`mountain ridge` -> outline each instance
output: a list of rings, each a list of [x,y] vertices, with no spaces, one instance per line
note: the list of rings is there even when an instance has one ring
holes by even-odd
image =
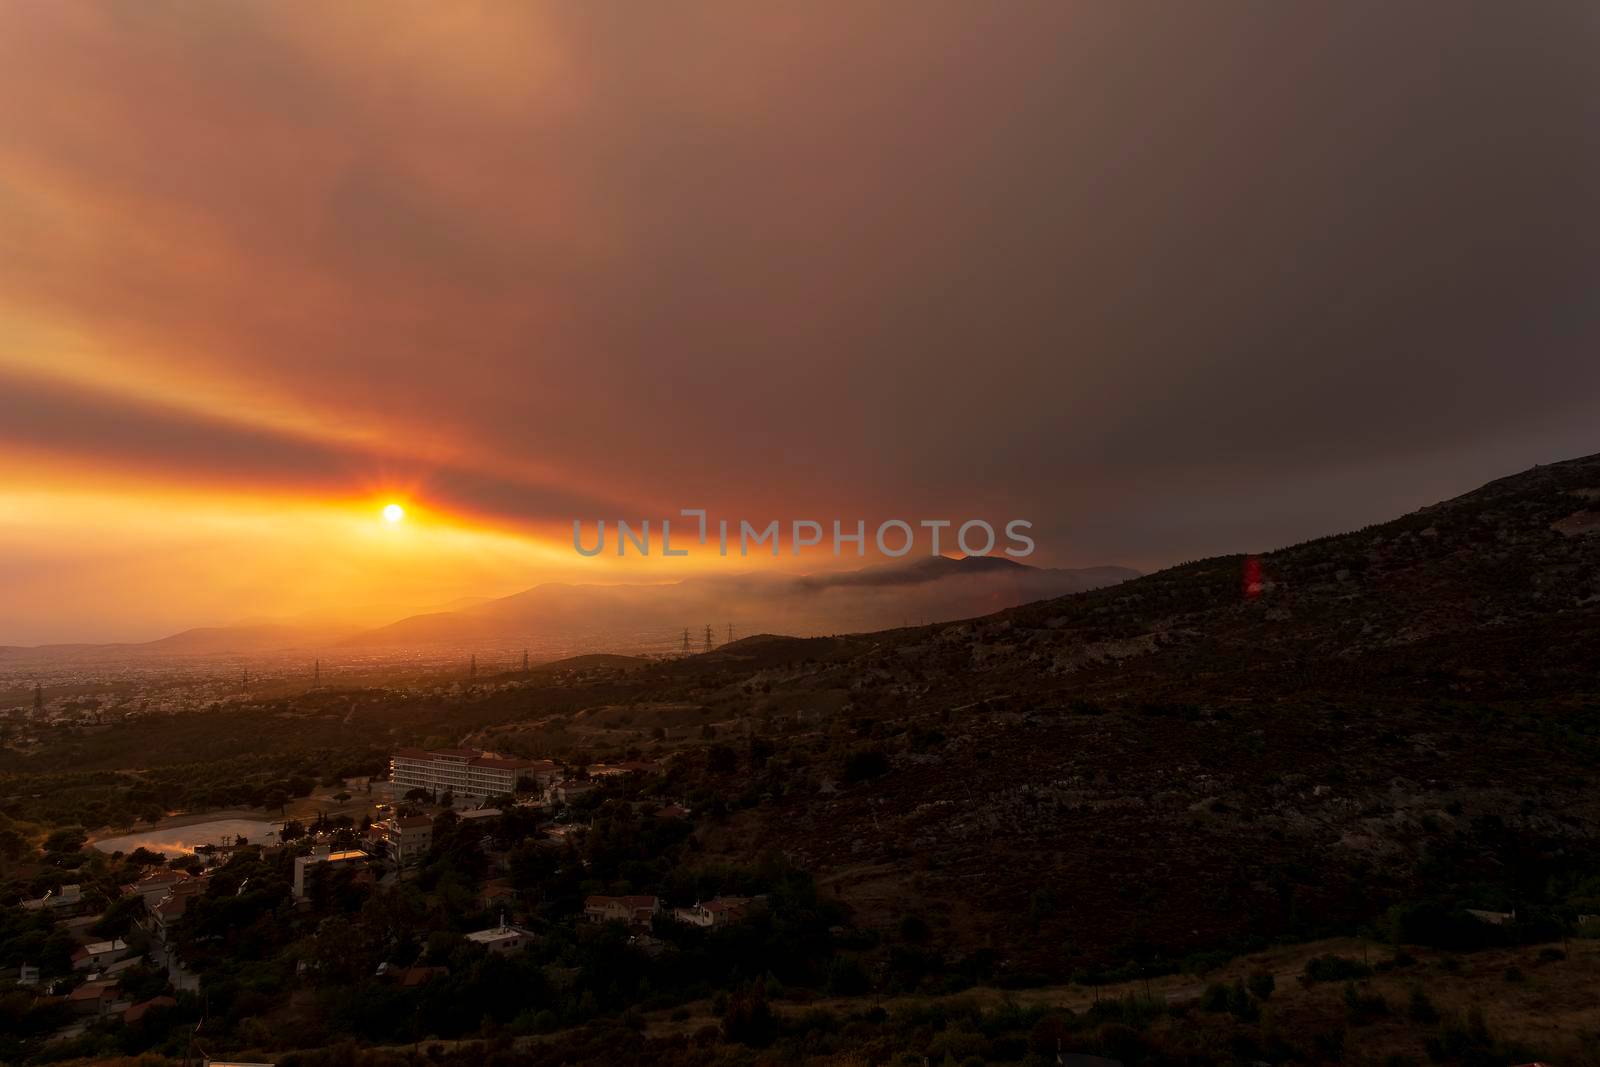
[[[1022,603],[1031,591],[1089,588],[1139,574],[1124,567],[1036,568],[1000,557],[938,557],[850,570],[795,576],[745,572],[729,575],[695,575],[674,582],[598,584],[548,581],[502,597],[461,597],[431,610],[411,611],[377,627],[339,620],[321,612],[281,619],[252,619],[229,625],[193,627],[149,641],[0,646],[0,657],[18,658],[25,655],[70,657],[246,655],[420,645],[462,645],[481,642],[526,640],[531,625],[553,625],[584,628],[583,611],[596,609],[613,613],[605,625],[620,626],[620,616],[657,613],[656,626],[679,624],[685,612],[725,617],[736,611],[738,599],[767,596],[819,596],[832,591],[902,589],[948,581],[992,582],[994,589],[969,589],[957,601],[974,604],[976,594],[997,595],[1008,603]],[[662,610],[645,602],[623,603],[629,597],[644,599],[693,594],[688,603]],[[550,609],[556,599],[557,617],[532,619],[528,616]],[[947,618],[971,613],[945,607],[939,614]]]

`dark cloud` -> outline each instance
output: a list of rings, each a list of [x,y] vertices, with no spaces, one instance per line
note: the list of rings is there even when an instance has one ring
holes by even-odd
[[[599,492],[576,492],[563,487],[495,475],[490,471],[349,441],[316,438],[285,429],[242,424],[125,397],[0,373],[0,447],[83,469],[139,477],[166,487],[293,496],[347,497],[353,493],[413,492],[431,507],[492,519],[517,521],[567,533],[573,515],[616,514],[624,504]]]
[[[537,462],[569,489],[547,504],[640,514],[696,503],[743,516],[1021,515],[1034,519],[1046,562],[1153,564],[1236,547],[1262,547],[1368,522],[1538,461],[1600,447],[1592,429],[1600,230],[1599,26],[1589,5],[1223,4],[1156,6],[952,3],[807,5],[686,4],[302,9],[137,5],[19,8],[0,50],[7,309],[100,333],[156,366],[241,383],[382,432],[371,451],[240,434],[228,421],[167,427],[46,405],[14,414],[9,439],[193,474],[330,484],[418,438],[445,440],[468,459],[439,481],[475,507],[523,517],[521,482],[473,487],[470,471]]]

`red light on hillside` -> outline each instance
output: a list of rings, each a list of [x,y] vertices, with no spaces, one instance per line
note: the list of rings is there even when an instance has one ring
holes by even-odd
[[[1248,600],[1256,599],[1263,592],[1264,586],[1261,564],[1258,557],[1247,557],[1244,564],[1242,586],[1244,597]]]

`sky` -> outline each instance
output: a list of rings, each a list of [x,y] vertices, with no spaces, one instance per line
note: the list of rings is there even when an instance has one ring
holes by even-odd
[[[190,625],[508,593],[542,581],[654,580],[751,561],[581,558],[571,548],[572,519],[657,519],[694,506],[735,520],[1028,519],[1039,564],[1156,567],[1218,553],[1262,550],[1383,520],[1531,465],[1599,451],[1600,326],[1600,9],[1584,4],[1213,3],[1175,6],[1050,2],[340,3],[0,2],[0,643],[148,639]],[[811,569],[861,562],[789,555],[759,565]],[[401,524],[379,517],[391,500],[409,509]]]

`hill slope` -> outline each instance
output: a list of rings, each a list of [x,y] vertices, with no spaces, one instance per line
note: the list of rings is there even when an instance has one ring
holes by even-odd
[[[1268,553],[1199,561],[1112,586],[959,623],[835,639],[754,641],[645,672],[652,696],[694,700],[775,740],[778,755],[725,790],[771,798],[738,814],[726,847],[777,847],[820,872],[829,889],[887,927],[909,912],[927,917],[947,952],[993,951],[1015,969],[1053,973],[1126,962],[1133,942],[1175,954],[1238,939],[1318,930],[1371,917],[1389,903],[1427,898],[1507,911],[1566,872],[1600,860],[1600,802],[1590,785],[1600,758],[1600,538],[1590,517],[1600,495],[1600,456],[1532,470],[1389,523]],[[877,768],[850,753],[881,752]]]

